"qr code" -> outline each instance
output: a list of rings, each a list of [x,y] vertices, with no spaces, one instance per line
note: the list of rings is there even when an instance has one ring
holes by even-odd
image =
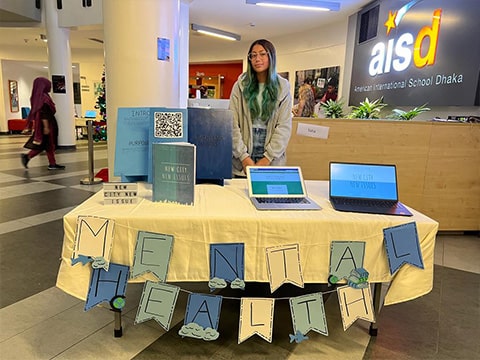
[[[183,112],[154,112],[154,138],[182,138],[184,133],[183,124]]]

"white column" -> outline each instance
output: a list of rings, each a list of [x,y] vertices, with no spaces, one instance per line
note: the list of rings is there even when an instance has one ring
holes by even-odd
[[[67,148],[76,146],[75,133],[74,106],[73,83],[71,52],[69,38],[70,34],[70,30],[66,28],[60,28],[58,25],[58,11],[56,7],[56,0],[44,0],[45,19],[46,33],[48,41],[47,46],[48,54],[50,81],[54,75],[64,76],[65,80],[65,93],[56,93],[52,91],[51,96],[56,105],[57,111],[55,115],[59,128],[58,143],[60,147]]]
[[[113,174],[114,166],[117,110],[120,107],[155,107],[186,108],[188,95],[188,4],[181,0],[103,0],[106,83],[106,92],[108,144],[108,158],[109,178],[115,180]],[[169,44],[169,58],[164,60],[158,59],[157,42],[159,38]]]

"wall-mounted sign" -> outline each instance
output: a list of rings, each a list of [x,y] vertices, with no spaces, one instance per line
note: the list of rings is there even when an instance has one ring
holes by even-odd
[[[357,105],[366,98],[373,99],[384,97],[384,102],[392,106],[403,105],[450,105],[467,106],[478,105],[478,95],[480,83],[480,42],[478,38],[478,19],[480,15],[480,7],[477,0],[459,0],[455,1],[441,0],[382,0],[359,12],[351,80],[349,105]]]

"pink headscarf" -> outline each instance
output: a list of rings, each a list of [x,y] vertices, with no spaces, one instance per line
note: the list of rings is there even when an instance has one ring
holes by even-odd
[[[51,109],[54,115],[56,111],[55,105],[49,94],[51,87],[51,81],[43,77],[39,77],[34,80],[33,85],[32,94],[30,98],[31,110],[27,119],[28,121],[28,128],[34,127],[34,142],[41,143],[43,135],[41,120],[40,116],[40,112],[44,104],[47,104]]]

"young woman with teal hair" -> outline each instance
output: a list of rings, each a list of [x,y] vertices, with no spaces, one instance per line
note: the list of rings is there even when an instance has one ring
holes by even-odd
[[[229,108],[233,111],[233,131],[232,135],[233,147],[233,177],[244,177],[246,166],[286,165],[286,150],[291,133],[292,123],[292,116],[291,112],[292,102],[289,82],[277,74],[276,67],[276,50],[271,42],[264,39],[253,41],[248,52],[248,67],[246,72],[240,75],[232,89]]]

